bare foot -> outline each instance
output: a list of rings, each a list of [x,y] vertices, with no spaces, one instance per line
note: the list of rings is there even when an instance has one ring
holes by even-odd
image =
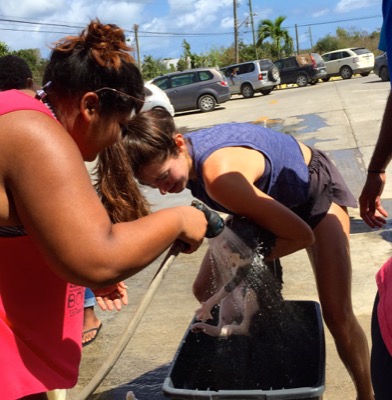
[[[82,333],[82,345],[85,346],[93,342],[97,336],[102,325],[101,321],[97,317],[94,310],[94,307],[85,307],[84,310],[83,335]]]

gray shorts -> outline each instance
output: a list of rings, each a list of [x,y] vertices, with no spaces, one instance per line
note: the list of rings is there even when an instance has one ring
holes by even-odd
[[[343,207],[357,207],[357,201],[347,186],[337,168],[323,151],[312,149],[312,158],[308,166],[309,174],[309,189],[307,201],[303,204],[290,209],[307,223],[313,230],[327,213],[333,202]],[[274,240],[274,235],[270,232],[268,232],[247,218],[236,215],[234,216],[229,216],[226,223],[237,235],[242,236],[251,249],[256,247],[258,243],[263,242],[273,248]]]
[[[336,167],[323,151],[312,149],[312,159],[308,166],[309,174],[309,188],[308,201],[304,204],[290,209],[308,224],[313,230],[327,213],[332,203],[335,203],[343,207],[357,207],[357,202],[355,198],[344,181],[341,175]]]

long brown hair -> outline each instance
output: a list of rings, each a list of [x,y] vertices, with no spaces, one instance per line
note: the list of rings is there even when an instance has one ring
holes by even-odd
[[[176,129],[173,118],[166,110],[159,108],[140,113],[131,118],[123,131],[123,140],[104,150],[100,155],[98,164],[96,169],[97,179],[95,186],[111,216],[114,221],[134,219],[144,215],[149,211],[149,204],[142,194],[134,176],[137,176],[139,168],[153,161],[158,162],[165,161],[168,156],[178,154],[178,148],[173,138]]]
[[[135,179],[126,153],[122,142],[118,142],[113,145],[105,149],[99,156],[99,160],[95,169],[93,172],[96,177],[96,181],[94,185],[110,217],[113,222],[122,222],[134,220],[147,215],[150,211],[150,207],[148,202],[141,192],[138,184]]]

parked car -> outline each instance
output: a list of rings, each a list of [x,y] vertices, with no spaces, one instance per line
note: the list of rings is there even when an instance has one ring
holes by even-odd
[[[213,68],[200,68],[196,69],[191,69],[179,72],[170,73],[154,78],[151,82],[165,92],[169,98],[174,108],[175,112],[196,109],[206,112],[214,110],[217,104],[222,104],[230,99],[230,91],[227,82],[220,72]]]
[[[142,112],[150,110],[156,108],[163,108],[167,110],[173,117],[175,113],[174,108],[165,92],[155,85],[148,82],[144,84],[145,100],[143,106],[141,110]]]
[[[325,81],[326,81],[335,76],[340,76],[344,79],[350,79],[353,74],[359,74],[364,77],[369,75],[374,67],[374,54],[369,50],[363,47],[341,49],[321,54],[326,66],[327,74]]]
[[[326,71],[324,61],[318,53],[306,53],[288,57],[277,60],[274,63],[279,70],[281,82],[283,84],[296,84],[300,87],[303,87],[309,84],[313,85],[326,76]]]
[[[261,59],[237,64],[233,64],[226,67],[221,68],[222,73],[224,74],[228,82],[231,94],[240,94],[245,98],[249,98],[253,97],[255,92],[259,92],[267,96],[276,86],[280,84],[280,76],[278,70],[271,60],[267,59]]]
[[[387,52],[386,54],[386,52],[376,57],[375,56],[374,73],[382,79],[382,81],[389,81],[390,79],[388,64]]]

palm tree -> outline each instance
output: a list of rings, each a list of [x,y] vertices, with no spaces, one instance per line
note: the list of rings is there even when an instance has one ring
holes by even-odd
[[[265,39],[270,38],[272,42],[271,50],[276,54],[272,54],[278,58],[281,56],[282,42],[283,40],[283,47],[287,49],[293,49],[293,41],[289,34],[287,28],[282,28],[281,24],[285,21],[286,17],[282,16],[278,16],[274,21],[268,19],[260,20],[258,28],[258,36],[257,45],[260,47]]]

